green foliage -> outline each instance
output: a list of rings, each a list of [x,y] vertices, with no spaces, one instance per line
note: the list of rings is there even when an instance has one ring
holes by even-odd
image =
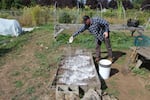
[[[20,72],[18,71],[14,71],[10,74],[13,76],[19,76],[20,74]]]
[[[149,92],[150,90],[150,83],[146,85],[145,86],[145,90],[146,88]]]
[[[127,49],[132,46],[134,45],[134,40],[133,42],[134,38],[129,35],[126,34],[122,32],[112,32],[111,36],[110,40],[111,39],[112,48],[116,49],[114,48],[119,49],[117,48],[123,49]]]
[[[118,11],[117,15],[118,13],[118,18],[122,18],[123,12],[123,8],[122,1],[120,0],[117,1],[118,10],[117,13]]]
[[[110,35],[111,37],[110,38],[113,50],[114,49],[127,49],[132,46],[134,45],[134,38],[129,35],[126,34],[122,32],[111,32]],[[76,46],[78,46],[90,49],[91,48],[95,48],[95,40],[94,36],[88,33],[81,33],[80,35],[75,38],[73,44],[71,45]],[[58,35],[57,40],[58,41],[53,43],[53,47],[57,47],[61,45],[67,44],[68,40],[70,36],[71,35],[64,33],[60,33],[62,34]],[[105,48],[104,44],[103,46],[102,44],[102,48]]]
[[[0,18],[8,18],[9,16],[9,14],[7,13],[0,13]]]
[[[14,50],[17,50],[13,53],[19,54],[17,53],[20,53],[20,49],[21,50],[23,45],[28,42],[28,41],[31,37],[31,34],[26,34],[22,35],[18,37],[3,36],[0,36],[0,43],[1,41],[0,46],[0,56],[4,56],[5,54]]]
[[[33,24],[36,26],[37,25],[39,25],[40,21],[39,20],[41,12],[41,10],[40,6],[36,6],[32,8],[31,12]]]
[[[103,13],[103,16],[106,17],[115,17],[116,15],[116,14],[115,10],[109,9],[111,10],[108,9],[107,11]]]
[[[31,1],[31,5],[34,6],[36,5],[36,0],[29,0]]]
[[[9,9],[13,7],[18,8],[22,7],[22,0],[1,0],[0,7],[2,9]]]
[[[14,83],[16,88],[19,88],[23,86],[23,85],[22,81],[18,80],[20,81],[15,81]]]
[[[132,72],[136,75],[147,76],[147,75],[149,71],[147,69],[143,68],[140,69],[135,67],[133,69],[132,67]]]
[[[43,7],[36,5],[38,6],[30,7],[31,8],[27,7],[23,8],[23,15],[21,16],[20,17],[19,23],[20,22],[22,26],[36,26],[48,23],[50,16],[49,12],[49,8],[47,7]]]
[[[105,91],[109,94],[114,96],[117,97],[121,94],[120,93],[119,91],[115,89],[107,88]]]
[[[27,94],[31,94],[35,93],[35,89],[36,91],[35,87],[32,86],[32,87],[27,88],[26,91]]]
[[[70,15],[66,12],[62,12],[59,17],[59,23],[71,23],[72,20]]]
[[[22,0],[13,0],[12,5],[12,6],[16,8],[20,8],[23,7],[22,2]]]
[[[143,1],[144,0],[133,0],[133,4],[135,9],[140,9],[141,5]]]
[[[41,52],[37,51],[39,52],[35,52],[35,56],[37,59],[40,65],[41,66],[36,69],[35,70],[33,73],[33,77],[41,77],[39,76],[48,77],[49,76],[50,66],[49,67],[49,62],[46,55],[45,56],[45,52]]]
[[[2,9],[6,9],[7,4],[6,6],[6,0],[1,0],[1,7]]]

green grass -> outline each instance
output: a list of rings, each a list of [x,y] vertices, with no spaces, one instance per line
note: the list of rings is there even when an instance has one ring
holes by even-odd
[[[114,96],[117,97],[120,95],[120,92],[117,90],[113,88],[114,89],[110,88],[108,88],[104,91],[107,92],[109,94]]]
[[[39,65],[40,66],[36,68],[33,73],[33,77],[37,77],[41,76],[48,77],[49,75],[50,68],[49,63],[47,56],[45,52],[41,52],[37,51],[36,53],[35,51],[35,57],[37,58]]]
[[[31,94],[35,93],[36,90],[35,87],[31,86],[33,87],[30,87],[26,89],[26,93],[31,95]]]
[[[17,70],[15,70],[11,72],[11,76],[19,76],[21,73]]]
[[[132,96],[136,96],[137,92],[137,90],[130,89],[129,92],[130,95]]]
[[[22,35],[21,35],[18,37],[3,36],[0,36],[0,42],[1,40],[0,49],[0,56],[3,56],[8,53],[14,50],[15,50],[15,53],[18,54],[19,54],[24,44],[25,45],[26,44],[29,39],[30,41],[31,35],[32,34],[27,33]]]
[[[148,85],[145,85],[145,90],[146,88],[149,92],[150,90],[150,84],[146,84]]]
[[[33,96],[29,99],[32,100],[40,100],[38,98],[40,97],[37,96]]]
[[[127,34],[122,32],[114,32],[110,33],[111,35],[110,40],[111,38],[111,44],[113,49],[119,49],[117,50],[124,49],[130,49],[128,48],[134,45],[133,42],[134,38],[129,35],[131,34]],[[80,34],[75,38],[73,44],[72,42],[72,46],[78,46],[89,49],[94,48],[95,48],[95,40],[94,36],[90,35],[92,34],[86,33],[81,34],[83,33]],[[57,41],[56,43],[55,41],[53,46],[55,47],[55,46],[57,47],[58,46],[67,44],[68,40],[70,36],[69,34],[65,33],[61,33],[59,36],[58,34]],[[105,46],[103,42],[102,47],[104,50],[105,48]]]
[[[113,87],[116,87],[117,86],[117,82],[116,84],[115,80],[111,80],[110,82],[109,80],[109,84]]]
[[[19,80],[14,82],[16,88],[21,88],[23,86],[23,82]]]
[[[135,75],[139,75],[143,77],[148,77],[149,73],[149,71],[145,68],[140,68],[142,69],[134,67],[133,66],[132,71]]]
[[[123,32],[112,32],[111,36],[111,40],[112,48],[115,49],[129,49],[129,47],[134,46],[134,38],[130,36],[130,33],[127,34]]]
[[[23,68],[22,66],[22,70],[26,72],[29,72],[31,70],[28,66],[24,66]]]

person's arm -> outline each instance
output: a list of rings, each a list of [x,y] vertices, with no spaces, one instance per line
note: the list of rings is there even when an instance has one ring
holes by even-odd
[[[71,36],[75,37],[76,36],[82,32],[83,32],[88,28],[84,25],[82,25],[80,29]]]
[[[81,33],[82,32],[83,32],[87,29],[86,25],[83,25],[79,30],[72,35],[69,39],[69,43],[72,43],[74,39],[74,37]]]

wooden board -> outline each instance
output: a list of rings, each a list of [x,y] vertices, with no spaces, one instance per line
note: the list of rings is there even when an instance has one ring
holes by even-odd
[[[150,47],[138,47],[136,51],[137,53],[138,54],[144,57],[148,60],[150,60]],[[133,50],[134,47],[130,48]]]

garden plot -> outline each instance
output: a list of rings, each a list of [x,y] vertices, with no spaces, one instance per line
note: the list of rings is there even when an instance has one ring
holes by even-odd
[[[93,59],[90,53],[86,52],[82,52],[82,53],[77,52],[73,54],[72,54],[69,56],[65,56],[61,61],[58,68],[56,76],[54,82],[55,80],[55,84],[52,85],[71,85],[82,86],[80,87],[84,89],[84,90],[88,89],[87,86],[90,88],[91,87],[99,88],[100,90],[101,84],[100,86],[100,81],[95,67],[93,61]]]

